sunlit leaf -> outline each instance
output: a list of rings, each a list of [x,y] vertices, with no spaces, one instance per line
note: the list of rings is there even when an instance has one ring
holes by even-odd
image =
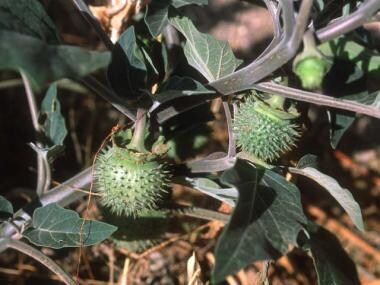
[[[364,231],[364,225],[360,207],[358,203],[357,203],[349,190],[342,187],[339,184],[335,179],[327,175],[312,167],[308,167],[297,169],[294,172],[309,178],[316,182],[324,188],[331,194],[347,213],[350,217],[356,226],[359,230]]]
[[[233,53],[231,48],[228,43],[217,39],[208,34],[200,33],[196,28],[189,18],[177,15],[170,17],[169,21],[186,39],[186,43],[184,49],[185,55],[189,64],[200,72],[209,82],[214,81],[235,71],[242,61],[236,58]]]
[[[116,231],[117,227],[102,222],[91,220],[84,220],[80,218],[78,214],[74,211],[63,208],[54,203],[37,209],[34,212],[32,222],[32,226],[26,230],[23,234],[28,240],[37,245],[54,248],[88,246],[96,244],[108,238],[112,233]]]

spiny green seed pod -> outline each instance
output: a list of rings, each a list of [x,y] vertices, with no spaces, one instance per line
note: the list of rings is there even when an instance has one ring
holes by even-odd
[[[155,208],[156,204],[164,192],[169,182],[169,176],[168,172],[159,161],[156,155],[149,153],[139,153],[123,148],[115,146],[104,149],[97,157],[95,169],[95,177],[96,189],[103,194],[101,202],[104,206],[109,208],[114,213],[118,215],[135,216],[146,210]]]
[[[304,89],[313,90],[321,88],[324,77],[328,70],[328,65],[323,58],[319,56],[312,55],[304,58],[298,61],[294,66],[294,71],[301,81],[302,86]]]
[[[297,129],[297,125],[291,123],[290,118],[294,118],[295,116],[287,112],[274,109],[262,102],[249,98],[246,102],[241,104],[235,116],[233,123],[233,129],[237,144],[244,152],[255,156],[261,160],[266,161],[272,161],[280,157],[285,152],[291,150],[299,136]]]

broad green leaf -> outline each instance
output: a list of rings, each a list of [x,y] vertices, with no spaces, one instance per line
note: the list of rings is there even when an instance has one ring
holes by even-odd
[[[317,168],[318,164],[318,158],[316,155],[310,154],[306,154],[308,155],[305,155],[299,160],[297,164],[297,168],[299,168],[312,167]]]
[[[335,57],[353,62],[362,70],[365,72],[374,72],[380,76],[380,55],[375,54],[368,50],[364,47],[355,42],[350,40],[345,37],[341,37],[325,43],[317,47],[327,56]]]
[[[0,217],[4,217],[4,218],[12,216],[14,212],[12,204],[5,198],[4,197],[0,195]]]
[[[215,91],[207,89],[206,87],[199,82],[191,78],[187,77],[182,77],[174,76],[164,83],[153,97],[154,103],[151,108],[150,113],[162,104],[175,99],[182,97],[197,95],[206,95],[215,94]]]
[[[330,124],[331,124],[330,131],[330,140],[331,146],[335,149],[338,145],[341,139],[344,134],[353,123],[356,119],[356,115],[355,113],[339,110],[329,110],[328,112]],[[380,108],[379,101],[380,103],[380,92],[367,93],[369,91],[365,91],[355,94],[341,97],[342,99],[351,100],[360,103]]]
[[[112,60],[108,70],[108,79],[113,89],[122,97],[133,98],[137,97],[146,86],[147,72],[147,68],[145,64],[143,52],[138,45],[136,38],[134,27],[131,26],[121,35],[112,53]]]
[[[169,21],[168,20],[168,13],[170,5],[176,8],[181,8],[181,7],[193,4],[200,5],[206,5],[208,2],[208,0],[154,0],[148,4],[144,19],[147,26],[151,34],[155,37],[159,35],[162,31],[164,27],[168,25]]]
[[[333,178],[327,175],[312,167],[306,167],[301,169],[296,169],[294,172],[309,178],[316,182],[324,188],[331,194],[347,213],[350,217],[356,226],[359,230],[364,231],[364,225],[360,207],[353,197],[350,191],[340,186],[338,182]]]
[[[319,285],[359,285],[360,283],[355,265],[348,255],[342,247],[338,239],[331,233],[325,229],[314,224],[314,229],[308,231],[310,238],[307,242],[307,247],[311,252],[317,274]]]
[[[200,177],[196,178],[186,178],[186,180],[193,188],[214,198],[226,203],[227,204],[231,206],[235,206],[236,201],[238,197],[238,192],[236,188],[223,188],[218,184],[212,180],[208,178]]]
[[[64,118],[61,113],[61,107],[57,97],[57,88],[56,84],[52,84],[49,88],[42,102],[41,107],[40,114],[40,118],[44,120],[43,123],[43,128],[45,135],[50,141],[54,145],[63,145],[63,142],[67,134],[67,131]]]
[[[258,260],[264,260],[275,259],[289,251],[292,247],[297,245],[297,239],[299,232],[303,230],[303,226],[307,221],[303,213],[299,192],[296,186],[286,180],[278,174],[272,171],[258,169],[246,161],[239,160],[233,168],[225,171],[221,178],[222,183],[238,188],[239,194],[238,202],[230,221],[223,231],[215,250],[216,263],[213,273],[213,279],[215,283],[221,282],[226,276],[234,273],[251,263]]]
[[[38,38],[50,44],[56,44],[60,42],[59,34],[54,24],[45,11],[43,6],[36,0],[0,0],[0,30],[6,30],[16,32]]]
[[[190,65],[196,69],[210,82],[214,81],[235,71],[242,61],[235,58],[231,48],[228,43],[214,38],[211,35],[200,33],[196,28],[189,18],[177,15],[169,18],[170,23],[186,38],[186,43],[184,49],[185,55]]]
[[[49,45],[41,40],[25,35],[4,31],[0,31],[0,70],[5,70],[22,71],[26,74],[34,89],[41,89],[46,83],[63,78],[71,77],[75,78],[82,77],[101,68],[106,67],[110,60],[110,52],[100,52],[90,51],[77,47],[62,45],[59,46]]]
[[[340,141],[345,133],[350,127],[352,125],[356,118],[356,114],[339,110],[328,110],[328,116],[330,123],[330,142],[332,149],[336,149]]]
[[[74,211],[63,208],[54,203],[37,209],[33,212],[32,226],[26,230],[23,234],[28,240],[36,245],[54,248],[73,247],[88,246],[96,244],[108,238],[112,233],[116,231],[117,227],[102,222],[90,220],[84,220],[80,218],[78,214]]]

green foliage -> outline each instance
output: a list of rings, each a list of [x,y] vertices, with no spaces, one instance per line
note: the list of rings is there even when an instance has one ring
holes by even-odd
[[[141,89],[146,88],[147,72],[147,68],[145,62],[143,53],[137,42],[134,28],[132,25],[121,35],[112,52],[112,60],[108,68],[108,79],[113,89],[122,97],[126,97],[129,99],[135,99],[141,93]]]
[[[118,229],[112,236],[112,240],[117,247],[125,248],[132,252],[138,252],[146,250],[148,248],[153,246],[162,240],[166,231],[168,230],[169,220],[167,210],[148,210],[140,212],[138,216],[118,217],[105,212],[105,220],[110,223],[118,227]]]
[[[362,216],[359,204],[357,203],[349,190],[342,187],[339,184],[336,180],[329,176],[320,172],[320,171],[315,168],[308,166],[303,166],[301,169],[297,169],[296,173],[300,174],[309,178],[313,180],[319,184],[329,192],[343,208],[345,210],[359,230],[364,231],[364,225]]]
[[[50,44],[56,44],[60,42],[60,36],[54,24],[45,11],[44,8],[38,0],[0,0],[0,30],[6,30],[16,32],[34,37]]]
[[[349,61],[354,63],[363,71],[367,73],[374,73],[378,76],[380,76],[380,55],[368,49],[352,40],[345,37],[341,37],[325,43],[317,47],[326,56],[328,56],[340,59]]]
[[[282,254],[286,254],[292,247],[297,246],[297,238],[300,231],[304,230],[304,226],[307,222],[302,209],[299,191],[296,186],[284,179],[281,175],[269,170],[258,169],[249,162],[238,160],[235,167],[224,172],[220,180],[225,184],[234,187],[239,191],[239,198],[229,224],[225,228],[217,244],[215,251],[216,263],[213,275],[215,283],[221,282],[226,276],[234,273],[251,263],[258,260],[270,260],[278,258]]]
[[[243,151],[255,156],[260,159],[266,161],[272,161],[280,157],[285,152],[290,150],[295,144],[296,140],[299,136],[298,127],[289,120],[282,119],[280,113],[275,110],[271,111],[271,107],[262,102],[255,100],[250,97],[245,102],[240,104],[238,111],[235,115],[233,125],[233,129],[236,137],[237,143]]]
[[[227,42],[221,41],[216,39],[210,35],[201,33],[199,32],[189,18],[178,15],[171,15],[169,20],[171,25],[173,25],[186,39],[186,43],[184,47],[184,52],[189,64],[197,70],[210,82],[218,79],[233,72],[240,65],[242,61],[235,58],[231,48]]]
[[[176,8],[180,8],[185,6],[194,4],[199,5],[206,5],[208,2],[208,0],[153,0],[147,7],[144,19],[147,26],[151,34],[155,37],[159,35],[162,31],[169,23],[168,19],[169,9],[171,5]]]
[[[151,98],[155,101],[150,109],[151,112],[160,106],[160,105],[170,101],[176,99],[183,97],[200,95],[215,94],[215,92],[206,88],[206,87],[199,82],[191,78],[187,77],[183,77],[173,76],[161,85],[157,92]]]
[[[41,105],[40,118],[43,128],[45,136],[50,140],[50,144],[57,145],[63,145],[63,142],[67,134],[66,124],[64,118],[61,113],[61,109],[60,104],[57,97],[57,88],[56,84],[52,84],[49,88],[43,100]]]
[[[118,228],[100,221],[86,220],[81,219],[77,213],[71,210],[65,209],[54,203],[35,210],[33,214],[32,226],[27,229],[23,232],[23,236],[36,245],[41,246],[55,248],[87,246],[99,243],[110,236]]]
[[[61,45],[57,46],[53,45],[49,45],[43,41],[32,37],[7,31],[0,31],[0,70],[23,71],[27,76],[35,89],[40,90],[46,83],[60,79],[69,77],[76,78],[82,77],[101,68],[107,66],[110,60],[110,54],[107,52],[101,52],[89,51],[78,47]]]
[[[317,170],[316,156],[308,155],[300,159],[296,167],[269,164],[294,147],[300,135],[299,124],[306,122],[307,105],[301,117],[295,109],[296,102],[283,99],[287,94],[284,86],[277,87],[281,96],[275,94],[251,97],[244,101],[244,94],[230,94],[232,84],[236,90],[265,87],[266,83],[255,85],[250,76],[256,72],[263,73],[267,79],[286,78],[281,83],[291,86],[294,81],[288,69],[274,70],[287,54],[294,54],[298,49],[284,51],[295,44],[275,45],[252,64],[256,68],[244,74],[237,73],[230,77],[242,63],[234,54],[228,43],[198,31],[182,7],[194,4],[199,6],[207,4],[208,0],[152,0],[147,5],[144,17],[140,14],[133,17],[111,52],[98,52],[61,44],[58,30],[38,0],[0,0],[0,70],[23,72],[37,92],[51,84],[40,106],[41,141],[31,145],[45,161],[49,162],[62,150],[67,131],[57,94],[57,80],[64,78],[79,80],[93,72],[106,67],[108,83],[118,97],[104,85],[85,83],[119,109],[127,109],[133,119],[135,114],[144,114],[136,120],[133,127],[112,135],[112,147],[105,147],[97,157],[95,164],[95,188],[101,196],[101,203],[106,209],[102,218],[120,228],[102,222],[81,219],[78,214],[54,204],[35,209],[31,223],[21,234],[36,245],[56,248],[86,246],[98,243],[112,235],[115,246],[127,247],[131,251],[140,251],[161,241],[168,228],[168,212],[160,209],[173,174],[177,183],[182,183],[235,208],[218,241],[215,251],[216,264],[212,275],[213,282],[222,282],[226,276],[233,274],[254,261],[274,260],[298,247],[312,254],[320,285],[359,284],[355,266],[332,234],[308,221],[303,212],[299,188],[277,171],[286,170],[313,180],[326,189],[348,214],[358,229],[364,231],[364,224],[360,208],[349,190],[345,189],[333,178]],[[293,72],[300,78],[303,89],[316,90],[336,97],[360,104],[362,108],[380,109],[380,95],[377,87],[370,91],[366,80],[379,77],[380,57],[360,30],[355,30],[351,35],[337,38],[309,51],[304,36],[304,50],[293,62]],[[200,155],[212,137],[209,122],[215,118],[210,113],[210,101],[221,95],[204,82],[216,81],[224,83],[217,90],[230,96],[222,98],[225,115],[227,140],[216,146],[214,152],[194,162],[189,160]],[[313,27],[318,29],[342,15],[348,15],[360,1],[316,0],[312,12]],[[328,112],[330,124],[330,143],[335,148],[356,117],[355,112],[330,108]],[[0,213],[5,220],[14,215],[12,204],[0,195]],[[170,33],[162,33],[167,25],[172,25],[183,37],[185,43],[169,43]],[[295,90],[296,95],[316,104],[324,104],[323,99],[311,100],[314,93]],[[275,23],[275,27],[286,26],[286,5],[293,5],[293,1],[282,1],[283,23]],[[66,199],[47,192],[39,197],[40,201]],[[354,68],[343,75],[339,73],[339,65],[343,62]],[[175,169],[169,174],[165,163],[165,159],[171,159]],[[280,34],[280,43],[293,38]],[[294,5],[294,11],[288,18],[298,14],[298,5]],[[243,151],[236,155],[236,144]],[[335,74],[343,78],[335,82]],[[184,64],[182,52],[186,58],[188,65]],[[251,161],[241,160],[247,156]]]
[[[187,182],[195,189],[200,191],[231,206],[235,206],[238,197],[238,193],[237,189],[232,187],[230,188],[226,188],[221,186],[213,180],[209,178],[201,177],[195,178],[187,178]]]
[[[318,278],[318,285],[329,285],[333,284],[340,285],[359,285],[360,283],[355,265],[345,251],[337,238],[330,232],[323,228],[311,223],[308,227],[308,230],[310,237],[304,246],[306,248],[310,251],[313,259]]]
[[[157,155],[140,153],[116,146],[112,146],[102,151],[98,156],[96,162],[96,170],[95,175],[97,190],[103,194],[101,201],[103,205],[107,207],[114,213],[118,215],[137,216],[144,211],[155,208],[158,201],[164,192],[169,182],[168,172],[158,160]]]
[[[0,196],[0,217],[3,218],[7,218],[13,215],[13,207],[11,203],[6,199],[2,196]]]

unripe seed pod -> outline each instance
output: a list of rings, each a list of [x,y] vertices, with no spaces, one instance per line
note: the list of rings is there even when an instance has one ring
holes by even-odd
[[[299,136],[299,132],[297,130],[297,125],[291,123],[290,119],[284,119],[284,117],[292,117],[292,115],[285,112],[273,109],[263,102],[249,98],[247,101],[241,104],[235,116],[233,123],[233,129],[237,144],[243,151],[264,161],[272,161],[280,157],[285,152],[291,150]]]
[[[101,201],[102,205],[110,209],[110,211],[117,215],[136,216],[149,209],[154,209],[158,201],[166,190],[165,190],[169,183],[169,173],[159,161],[159,157],[150,153],[139,153],[121,147],[113,146],[102,151],[97,158],[95,168],[95,184],[98,191],[103,194]]]

